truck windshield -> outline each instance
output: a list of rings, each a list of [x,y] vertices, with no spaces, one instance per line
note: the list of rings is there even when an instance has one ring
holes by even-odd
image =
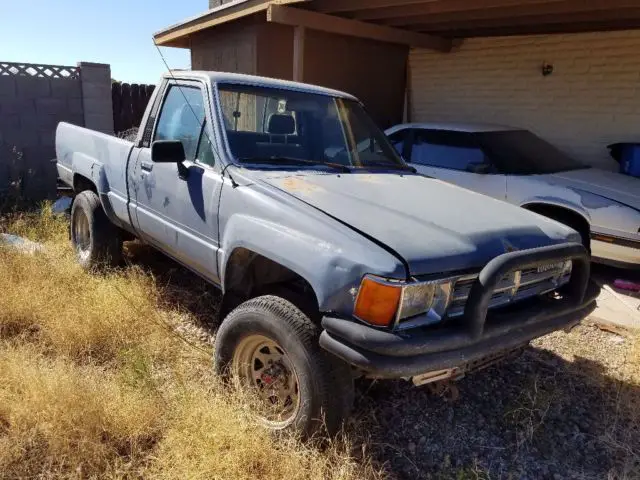
[[[237,161],[246,164],[271,164],[280,166],[313,166],[344,167],[344,171],[349,171],[353,168],[411,169],[399,156],[386,137],[357,101],[342,98],[283,89],[226,84],[219,86],[219,98],[229,147]]]

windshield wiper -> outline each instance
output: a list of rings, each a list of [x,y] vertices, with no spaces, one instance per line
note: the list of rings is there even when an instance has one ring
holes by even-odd
[[[241,157],[237,159],[242,163],[265,164],[301,165],[327,166],[341,171],[347,173],[351,173],[351,168],[345,165],[336,163],[317,161],[277,155],[265,157]]]
[[[416,169],[409,165],[405,165],[389,163],[378,163],[376,164],[365,164],[357,168],[368,169],[366,168],[379,169],[385,169],[396,170],[409,171],[413,173],[418,173]]]

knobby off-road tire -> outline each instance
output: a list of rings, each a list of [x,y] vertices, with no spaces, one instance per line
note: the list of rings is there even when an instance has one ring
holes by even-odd
[[[318,341],[320,330],[300,309],[281,297],[268,295],[249,300],[234,309],[224,320],[216,336],[214,361],[217,372],[228,379],[233,378],[255,390],[266,404],[265,392],[277,382],[287,383],[290,387],[292,375],[297,383],[297,389],[285,389],[290,395],[285,403],[294,404],[297,400],[297,408],[292,409],[286,418],[275,421],[262,416],[261,421],[274,430],[292,429],[304,438],[309,438],[318,433],[332,435],[338,431],[353,405],[354,389],[351,367],[319,347]],[[247,353],[247,348],[259,349],[254,354],[261,359],[254,361]],[[270,369],[261,368],[263,362],[272,365]]]
[[[86,190],[77,195],[74,199],[71,211],[70,232],[71,243],[76,253],[78,261],[83,268],[90,270],[106,267],[114,267],[119,265],[122,259],[122,238],[119,229],[109,221],[103,209],[98,196],[94,191]]]

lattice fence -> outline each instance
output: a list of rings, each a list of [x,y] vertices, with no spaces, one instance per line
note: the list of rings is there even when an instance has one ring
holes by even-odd
[[[80,71],[78,67],[68,66],[36,64],[5,62],[0,62],[0,76],[22,76],[46,78],[57,78],[78,79],[80,75]]]

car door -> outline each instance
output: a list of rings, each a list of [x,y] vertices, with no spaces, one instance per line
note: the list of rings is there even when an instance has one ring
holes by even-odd
[[[217,267],[218,233],[218,210],[222,180],[220,165],[214,147],[210,108],[205,84],[194,81],[168,81],[150,140],[142,146],[136,158],[132,176],[134,190],[136,225],[143,238],[188,267],[214,282],[220,281]],[[156,163],[152,162],[150,144],[157,140],[181,140],[186,158],[182,163]]]
[[[490,161],[475,140],[472,133],[446,130],[412,129],[403,142],[403,154],[406,158],[419,172],[501,200],[506,200],[506,177],[498,172],[496,168]]]

